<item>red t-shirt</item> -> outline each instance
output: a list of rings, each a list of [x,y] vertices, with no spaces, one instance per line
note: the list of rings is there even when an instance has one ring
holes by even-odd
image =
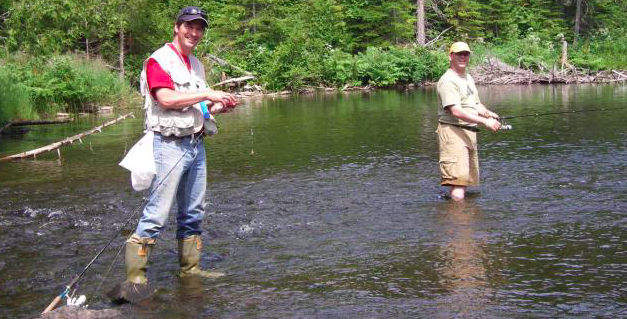
[[[147,63],[146,72],[147,80],[149,89],[153,97],[155,97],[155,89],[162,88],[168,88],[174,90],[174,83],[170,75],[165,71],[161,67],[158,63],[154,58],[150,58]],[[188,56],[182,55],[176,48],[172,43],[168,43],[168,46],[177,53],[178,56],[183,60],[189,71],[191,71],[191,64]]]

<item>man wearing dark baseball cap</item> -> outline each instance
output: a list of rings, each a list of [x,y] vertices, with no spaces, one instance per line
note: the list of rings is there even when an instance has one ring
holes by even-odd
[[[210,89],[206,82],[203,64],[191,53],[201,41],[208,25],[207,14],[199,7],[189,6],[182,9],[176,17],[173,41],[164,45],[145,60],[140,78],[141,92],[144,97],[145,120],[144,131],[153,133],[153,155],[156,172],[149,191],[149,197],[134,233],[126,242],[125,253],[126,281],[114,288],[108,295],[116,302],[138,302],[150,296],[154,290],[147,285],[148,259],[166,222],[173,203],[177,203],[176,232],[180,268],[179,276],[187,280],[200,277],[209,278],[222,277],[224,273],[201,270],[200,257],[202,249],[201,224],[205,211],[205,197],[207,184],[206,159],[204,144],[206,117],[199,104],[207,102],[209,111],[209,119],[214,120],[213,115],[228,112],[239,103],[232,94]]]
[[[183,22],[187,22],[195,20],[202,20],[205,24],[205,28],[208,27],[207,15],[201,8],[194,6],[188,6],[182,9],[181,9],[176,19],[176,24],[179,24]]]

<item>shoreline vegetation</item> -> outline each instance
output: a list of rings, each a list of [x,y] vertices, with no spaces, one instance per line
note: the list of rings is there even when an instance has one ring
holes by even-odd
[[[560,70],[555,69],[545,73],[536,73],[532,71],[513,67],[503,63],[494,58],[490,58],[486,63],[468,70],[477,85],[508,85],[551,84],[605,84],[619,82],[627,82],[627,69],[621,70],[611,70],[591,71],[572,67]],[[263,96],[271,96],[307,94],[318,92],[334,92],[367,91],[379,89],[411,89],[423,86],[434,86],[436,81],[426,81],[421,83],[396,84],[389,86],[378,87],[369,85],[361,86],[346,86],[339,88],[335,87],[311,86],[301,88],[297,91],[288,90],[275,92],[266,92],[259,87],[251,86],[245,86],[241,88],[231,88],[236,96],[243,98]]]
[[[627,81],[627,2],[608,0],[555,1],[541,0],[297,0],[285,2],[270,0],[227,1],[219,0],[198,0],[197,4],[208,11],[210,24],[204,40],[198,45],[195,54],[204,64],[209,84],[215,89],[230,91],[241,97],[298,94],[320,91],[365,91],[380,88],[410,88],[435,83],[448,67],[447,49],[454,41],[466,41],[472,49],[470,71],[477,84],[586,83],[609,83]],[[0,112],[1,134],[11,131],[11,122],[48,119],[60,114],[98,113],[104,106],[115,109],[138,108],[142,103],[138,91],[138,80],[143,62],[153,50],[171,40],[174,15],[187,3],[179,1],[62,0],[11,0],[0,3]]]
[[[5,104],[0,107],[0,135],[14,127],[24,125],[50,124],[44,120],[56,118],[66,118],[57,122],[66,122],[69,117],[81,115],[109,113],[116,109],[129,109],[141,107],[141,98],[138,91],[105,67],[105,62],[100,59],[87,59],[79,55],[59,55],[51,58],[46,62],[36,58],[30,61],[28,56],[19,56],[13,60],[0,61],[0,82],[6,89],[0,95]],[[348,82],[341,86],[331,85],[324,79],[316,85],[303,85],[298,88],[272,91],[256,83],[256,77],[249,72],[240,69],[246,76],[235,78],[225,78],[213,85],[214,89],[230,91],[240,98],[266,97],[327,92],[369,91],[379,89],[412,89],[417,87],[434,85],[437,80],[437,74],[442,74],[448,66],[445,51],[428,51],[418,47],[423,59],[425,54],[430,55],[429,59],[421,61],[423,69],[430,68],[422,78],[375,76],[375,64],[381,65],[380,71],[393,73],[393,69],[401,69],[405,63],[419,65],[415,60],[422,58],[419,53],[406,60],[399,59],[388,65],[386,69],[381,57],[372,57],[372,68],[364,79]],[[473,77],[477,85],[575,84],[627,82],[627,69],[593,70],[576,67],[569,63],[563,67],[558,67],[555,62],[551,68],[543,67],[536,69],[511,66],[493,55],[487,54],[473,59],[469,72]],[[392,48],[387,50],[372,47],[371,51],[383,56],[403,52],[408,52],[407,48]],[[18,106],[12,117],[7,111],[7,103]],[[353,61],[348,64],[353,73],[358,73],[357,67],[358,61]],[[228,62],[221,60],[220,67],[228,66]]]

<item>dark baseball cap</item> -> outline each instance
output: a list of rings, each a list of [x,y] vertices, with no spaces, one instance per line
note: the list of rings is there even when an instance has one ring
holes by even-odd
[[[182,22],[186,22],[196,20],[201,20],[205,23],[205,27],[209,26],[208,25],[208,20],[206,12],[202,8],[195,6],[187,6],[180,10],[176,20],[177,23]]]

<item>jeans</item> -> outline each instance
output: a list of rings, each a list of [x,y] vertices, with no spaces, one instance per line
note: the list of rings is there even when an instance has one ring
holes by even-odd
[[[166,137],[155,132],[153,144],[153,151],[156,169],[156,175],[152,182],[148,200],[138,224],[135,234],[143,238],[156,238],[166,222],[175,197],[178,209],[177,216],[177,238],[181,239],[201,234],[200,225],[205,212],[206,174],[206,156],[202,137],[198,140],[191,137]]]

